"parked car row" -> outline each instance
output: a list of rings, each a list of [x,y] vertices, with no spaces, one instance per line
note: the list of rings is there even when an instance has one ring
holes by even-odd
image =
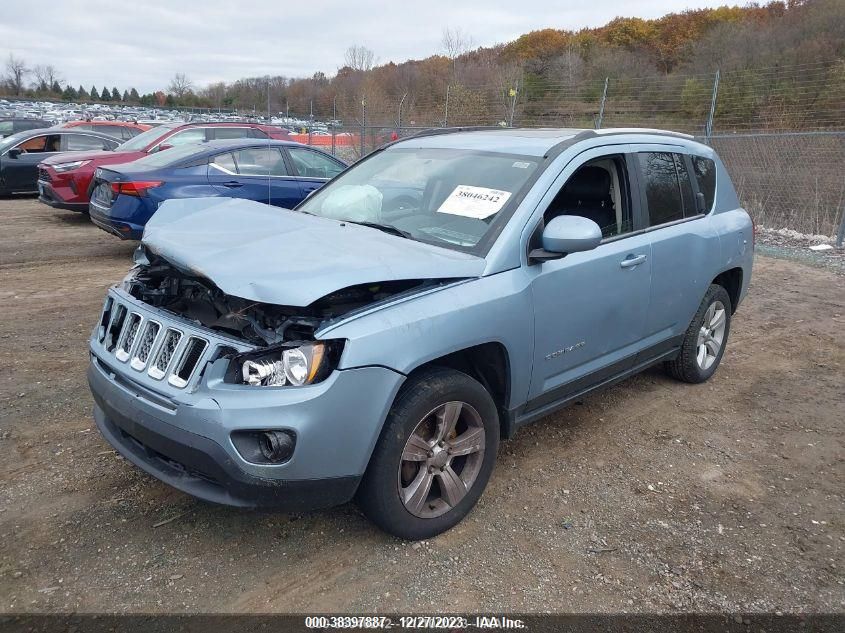
[[[72,125],[21,132],[0,141],[0,195],[37,192],[41,202],[52,207],[88,213],[94,225],[124,239],[140,239],[146,223],[163,201],[174,198],[223,197],[246,199],[291,209],[324,183],[347,168],[344,162],[322,151],[288,140],[289,134],[279,127],[253,123],[212,122],[206,123],[171,123],[145,129],[125,142],[93,129],[101,124],[81,123]],[[103,125],[127,130],[129,124],[111,123]]]
[[[48,158],[41,166],[39,178],[39,191],[41,201],[53,207],[87,212],[93,183],[94,172],[99,166],[128,163],[148,155],[157,153],[177,146],[213,140],[238,138],[267,139],[287,139],[287,133],[275,127],[258,124],[215,123],[199,124],[187,124],[171,123],[152,128],[123,143],[114,151],[96,151],[70,155],[61,155]]]

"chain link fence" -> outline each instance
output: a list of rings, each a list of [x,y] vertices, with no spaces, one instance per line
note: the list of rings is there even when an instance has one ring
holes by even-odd
[[[689,133],[714,147],[726,164],[742,202],[760,226],[791,229],[806,234],[836,236],[841,246],[845,224],[845,60],[829,60],[811,64],[707,73],[640,78],[610,77],[603,80],[577,81],[563,74],[560,82],[529,80],[515,76],[481,84],[456,81],[447,85],[441,94],[414,95],[407,91],[392,97],[381,94],[333,95],[330,104],[312,101],[309,105],[309,121],[315,121],[314,112],[330,111],[331,125],[306,123],[306,134],[295,135],[296,140],[324,149],[352,162],[390,141],[433,128],[467,126],[515,127],[653,127]]]

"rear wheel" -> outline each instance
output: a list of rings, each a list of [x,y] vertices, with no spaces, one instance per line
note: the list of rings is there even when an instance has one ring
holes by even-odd
[[[709,288],[696,314],[693,318],[686,332],[677,358],[664,364],[668,373],[676,379],[691,383],[701,383],[710,378],[716,370],[722,358],[729,334],[731,315],[731,301],[727,291],[721,286],[713,284]]]
[[[499,433],[498,415],[493,400],[482,385],[467,375],[454,370],[440,368],[426,371],[409,379],[394,403],[357,495],[358,502],[368,517],[385,531],[401,538],[416,540],[432,537],[454,526],[470,511],[482,494],[495,464]]]

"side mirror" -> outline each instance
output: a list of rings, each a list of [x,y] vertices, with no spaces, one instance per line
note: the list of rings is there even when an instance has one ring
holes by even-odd
[[[171,144],[167,143],[163,143],[158,146],[157,151],[164,151],[172,148],[174,146]]]
[[[561,258],[570,253],[588,251],[597,247],[602,239],[602,233],[600,227],[593,221],[580,216],[570,215],[562,215],[554,218],[545,226],[542,236],[542,248],[532,250],[529,254],[529,262],[542,262]]]
[[[12,148],[14,149],[10,149],[7,153],[7,156],[11,159],[16,159],[24,153],[22,149],[18,148]]]

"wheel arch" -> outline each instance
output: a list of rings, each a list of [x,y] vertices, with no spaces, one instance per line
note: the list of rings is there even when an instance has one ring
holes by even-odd
[[[407,376],[410,377],[433,367],[447,367],[469,375],[483,385],[492,398],[499,414],[500,437],[509,437],[509,405],[511,397],[511,369],[508,351],[503,343],[496,341],[491,341],[456,350],[425,362],[415,367]]]
[[[731,315],[735,312],[738,305],[743,284],[743,269],[740,267],[735,267],[727,270],[721,273],[714,278],[711,283],[723,287],[728,293],[731,303]]]

